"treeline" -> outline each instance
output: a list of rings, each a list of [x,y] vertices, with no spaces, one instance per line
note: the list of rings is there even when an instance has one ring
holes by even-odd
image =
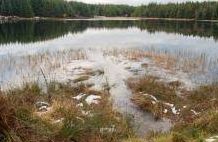
[[[132,16],[142,17],[146,17],[165,18],[185,18],[189,19],[206,20],[218,19],[218,2],[200,2],[202,3],[196,2],[188,2],[184,3],[176,3],[160,4],[152,3],[148,5],[141,6],[136,8],[133,13]]]
[[[68,2],[64,0],[0,0],[0,15],[6,16],[10,16],[31,17],[35,16],[48,17],[83,17],[104,16],[130,16],[134,9],[134,7],[125,5],[100,5],[88,4],[77,2]]]
[[[196,19],[205,20],[218,19],[218,2],[195,2],[177,3],[159,4],[153,3],[136,7],[125,5],[102,5],[88,4],[77,2],[68,2],[64,0],[0,0],[0,15],[7,16],[34,17],[32,16],[49,17],[83,17],[106,16],[110,17],[117,16],[130,16],[141,17],[164,18],[179,18]]]

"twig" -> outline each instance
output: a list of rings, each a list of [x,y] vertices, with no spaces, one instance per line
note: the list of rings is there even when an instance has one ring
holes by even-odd
[[[108,81],[108,78],[106,76],[106,83],[105,90],[106,90],[109,95],[110,93],[110,89],[111,89],[110,85]]]
[[[47,90],[48,98],[49,104],[51,101],[51,97],[52,99],[51,93],[50,95],[48,88],[49,90],[48,82],[46,77],[41,67],[40,68],[41,72],[45,81]]]

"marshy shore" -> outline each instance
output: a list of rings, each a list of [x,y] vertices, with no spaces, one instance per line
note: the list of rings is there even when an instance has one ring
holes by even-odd
[[[113,141],[136,142],[140,141],[144,142],[151,141],[157,142],[198,141],[205,141],[216,138],[217,130],[216,118],[217,98],[217,69],[216,36],[206,31],[217,26],[200,30],[200,35],[189,31],[197,26],[192,21],[190,28],[179,28],[184,32],[188,31],[188,34],[176,33],[156,27],[141,30],[144,25],[137,27],[143,21],[126,21],[120,22],[112,21],[75,22],[55,21],[20,21],[15,23],[11,22],[2,24],[2,37],[0,68],[0,81],[2,102],[1,113],[1,139],[12,141],[76,141],[98,141],[103,142]],[[160,26],[166,25],[170,26],[175,22],[156,22]],[[199,27],[206,27],[208,23],[201,23]],[[155,24],[154,20],[147,26]],[[26,138],[25,133],[31,136]],[[177,23],[172,27],[178,27]],[[207,45],[211,45],[209,51]],[[31,37],[37,36],[36,40]],[[202,32],[204,38],[200,37]],[[67,25],[61,27],[63,23]],[[6,111],[8,107],[11,111]]]
[[[90,50],[83,51],[81,50],[64,53],[64,60],[60,58],[63,53],[60,53],[55,56],[51,54],[32,57],[28,57],[28,63],[32,65],[34,61],[33,69],[41,64],[41,60],[45,61],[44,65],[49,69],[42,68],[41,77],[38,82],[34,83],[29,82],[14,88],[1,91],[1,116],[0,114],[1,138],[10,141],[62,141],[84,141],[88,142],[99,141],[106,142],[110,141],[141,142],[149,141],[160,142],[195,141],[211,139],[216,139],[217,129],[217,99],[218,88],[216,84],[197,86],[189,82],[189,77],[185,75],[186,70],[199,71],[191,61],[180,62],[180,71],[185,71],[179,74],[173,70],[176,65],[175,59],[168,55],[158,54],[151,52],[139,50]],[[198,68],[203,62],[201,57],[198,63]],[[49,78],[50,74],[55,74],[55,78]],[[63,83],[53,82],[52,79],[56,80]],[[51,59],[56,62],[50,63]],[[146,70],[150,71],[149,75]],[[185,65],[181,66],[181,62]],[[27,138],[26,134],[30,135]]]

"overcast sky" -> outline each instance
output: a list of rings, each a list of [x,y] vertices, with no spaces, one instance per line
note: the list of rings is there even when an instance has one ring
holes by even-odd
[[[207,1],[205,0],[75,0],[73,1],[78,1],[88,3],[96,3],[94,4],[98,3],[96,4],[102,3],[100,4],[104,3],[105,5],[105,3],[116,4],[121,4],[136,5],[147,4],[153,2],[162,3],[175,2],[179,2],[194,1]],[[209,1],[218,1],[218,0],[206,0]],[[67,0],[69,1],[71,0]]]

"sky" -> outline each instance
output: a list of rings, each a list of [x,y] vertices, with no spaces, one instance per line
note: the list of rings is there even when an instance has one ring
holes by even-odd
[[[194,1],[200,1],[198,2],[207,1],[218,1],[218,0],[73,0],[76,1],[88,3],[100,4],[98,3],[103,4],[107,3],[112,4],[122,4],[135,5],[135,6],[143,4],[147,4],[153,2],[162,3],[175,2],[179,2]],[[71,0],[67,0],[69,1]]]

